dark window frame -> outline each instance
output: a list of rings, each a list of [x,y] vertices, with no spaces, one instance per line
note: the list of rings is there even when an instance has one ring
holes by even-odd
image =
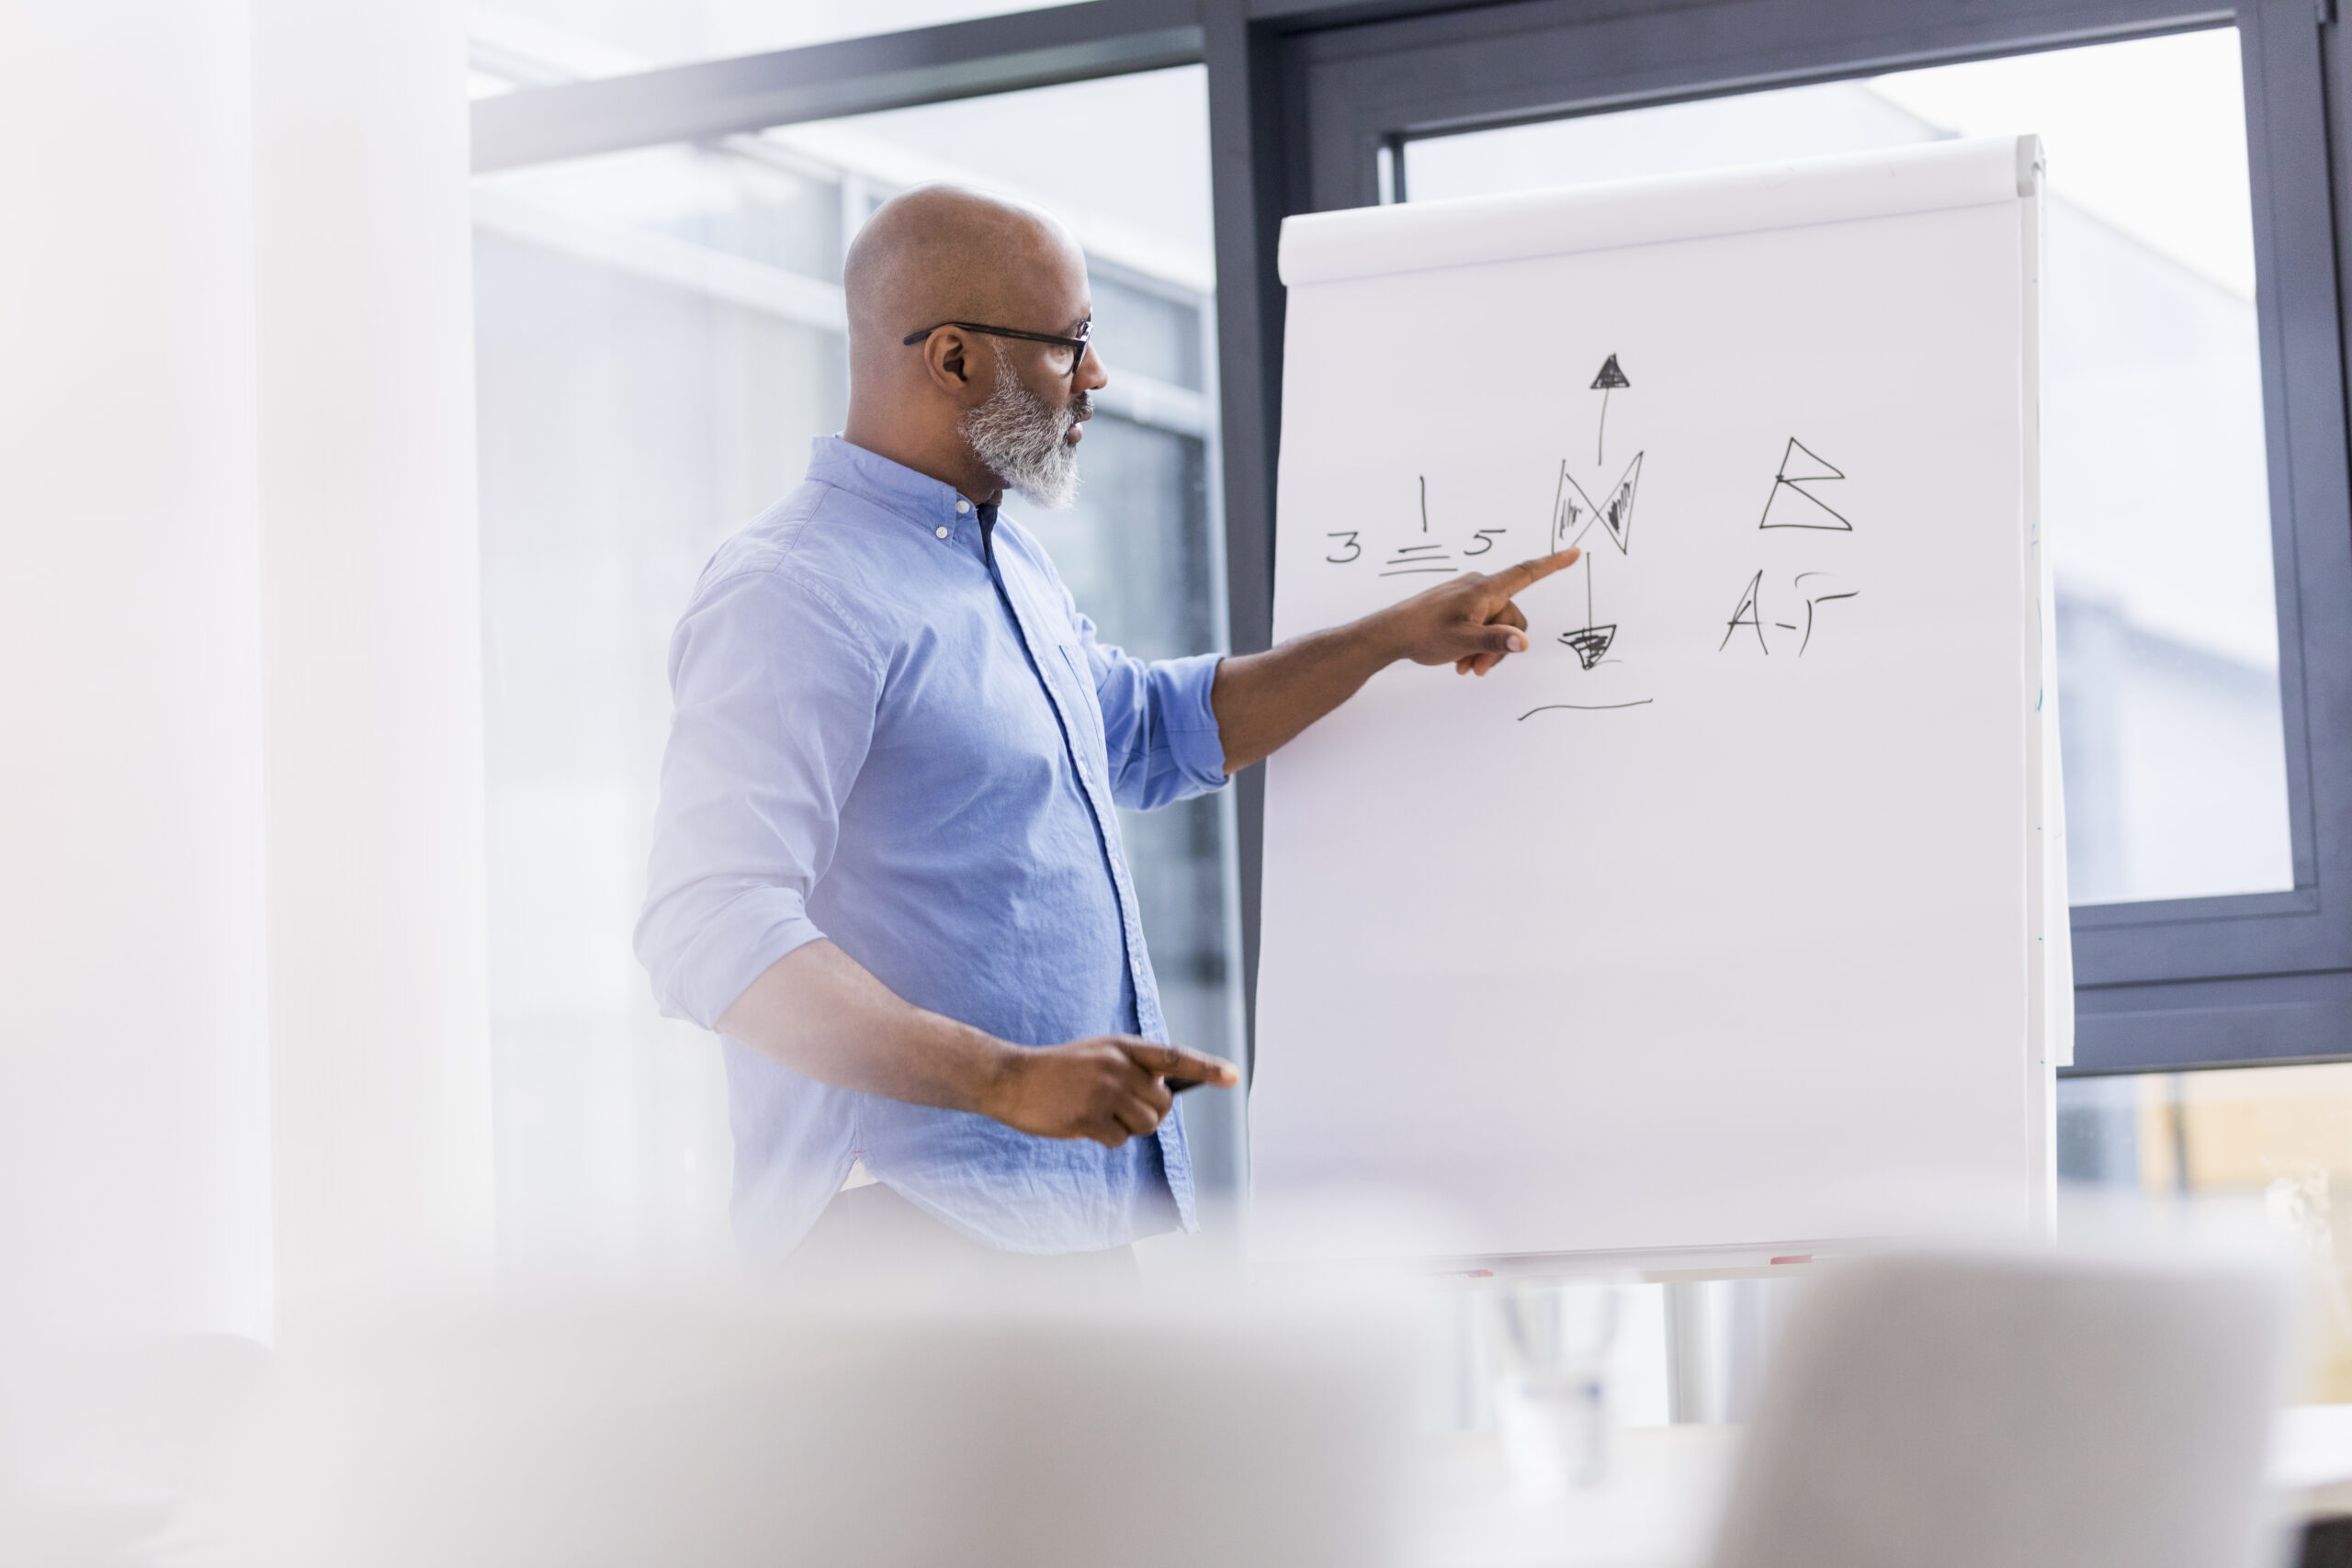
[[[2346,441],[2345,265],[2352,255],[2352,82],[2329,0],[2252,0],[2233,7],[2160,0],[1528,0],[1472,6],[1438,0],[1091,0],[1079,4],[587,83],[526,89],[475,105],[475,166],[481,170],[1187,63],[1207,65],[1214,175],[1228,621],[1236,652],[1269,642],[1283,312],[1274,251],[1284,215],[1377,202],[1380,154],[1419,134],[1620,108],[2232,23],[2241,28],[2246,80],[2294,877],[2290,892],[2077,908],[2077,1074],[2352,1059],[2352,445]],[[1254,1015],[1262,818],[1262,771],[1238,780],[1245,990]]]
[[[1962,8],[1904,0],[1736,0],[1635,12],[1569,0],[1532,1],[1299,34],[1283,41],[1295,210],[1318,210],[1378,201],[1380,157],[1419,136],[2233,23],[2240,27],[2246,80],[2289,784],[2294,889],[2270,894],[2078,907],[2074,912],[2078,1033],[2075,1072],[2116,1072],[2346,1056],[2352,1049],[2352,738],[2341,722],[2352,687],[2352,493],[2347,495],[2343,321],[2339,307],[2342,196],[2333,186],[2331,79],[2341,68],[2332,24],[2306,0],[2255,0],[2233,10],[2176,0],[1994,0]]]

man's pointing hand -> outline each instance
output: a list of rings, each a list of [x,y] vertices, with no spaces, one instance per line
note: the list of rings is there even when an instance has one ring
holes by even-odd
[[[1582,551],[1574,547],[1519,563],[1493,574],[1467,573],[1394,604],[1377,616],[1396,657],[1425,665],[1453,663],[1458,672],[1483,675],[1509,654],[1525,650],[1528,620],[1512,601],[1516,593],[1577,561]]]
[[[1130,1036],[1114,1034],[1047,1048],[1012,1048],[981,1101],[982,1111],[1017,1130],[1046,1137],[1091,1139],[1112,1148],[1155,1131],[1172,1103],[1174,1093],[1194,1082],[1234,1088],[1240,1079],[1232,1063],[1181,1047],[1158,1044]]]

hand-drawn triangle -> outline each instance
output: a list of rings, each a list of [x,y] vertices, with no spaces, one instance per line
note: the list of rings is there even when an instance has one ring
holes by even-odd
[[[1566,471],[1567,465],[1564,458],[1561,465],[1551,526],[1550,548],[1554,553],[1565,549],[1580,537],[1591,510],[1589,499],[1584,497],[1581,487],[1573,487]]]
[[[1852,524],[1807,489],[1811,484],[1845,479],[1844,473],[1792,436],[1789,440],[1758,528],[1795,527],[1830,531],[1852,531]],[[1798,498],[1781,506],[1781,519],[1775,522],[1772,508],[1782,502],[1784,495]]]
[[[1620,367],[1617,355],[1612,352],[1607,357],[1590,386],[1590,389],[1619,389],[1630,387],[1630,382]]]
[[[1558,640],[1575,651],[1583,670],[1590,671],[1607,652],[1618,627],[1612,625],[1591,626],[1560,634]]]
[[[1563,468],[1562,478],[1572,497],[1564,491],[1555,504],[1555,549],[1566,547],[1581,536],[1581,529],[1571,538],[1569,530],[1584,517],[1597,517],[1623,555],[1628,551],[1632,516],[1645,453],[1637,452],[1613,488],[1608,491],[1602,503],[1596,506],[1578,481]]]
[[[1792,436],[1784,449],[1784,456],[1778,477],[1784,481],[1798,482],[1817,479],[1843,479],[1846,475]]]

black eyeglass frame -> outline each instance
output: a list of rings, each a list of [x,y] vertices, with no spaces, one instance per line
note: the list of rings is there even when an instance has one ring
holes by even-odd
[[[1070,377],[1075,387],[1090,349],[1092,322],[1090,318],[1079,330],[1075,336],[1057,335],[958,321],[944,321],[908,334],[902,340],[902,345],[912,346],[922,343],[938,331],[947,327],[956,327],[969,332],[1003,338],[1037,342],[1074,349],[1074,357]]]

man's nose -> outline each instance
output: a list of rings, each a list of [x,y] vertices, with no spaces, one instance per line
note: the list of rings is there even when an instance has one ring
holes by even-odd
[[[1091,392],[1108,384],[1109,378],[1107,369],[1098,350],[1091,343],[1085,351],[1080,366],[1077,382],[1079,389]]]

